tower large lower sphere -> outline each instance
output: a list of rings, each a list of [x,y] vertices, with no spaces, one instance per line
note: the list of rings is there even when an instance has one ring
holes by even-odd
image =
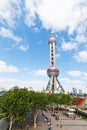
[[[47,73],[49,77],[48,85],[47,86],[46,91],[47,89],[50,93],[54,93],[58,92],[58,91],[60,87],[63,92],[64,90],[62,86],[57,78],[59,74],[59,70],[55,67],[55,51],[56,39],[55,39],[53,31],[51,31],[51,35],[48,41],[48,42],[50,46],[50,68],[48,68]]]

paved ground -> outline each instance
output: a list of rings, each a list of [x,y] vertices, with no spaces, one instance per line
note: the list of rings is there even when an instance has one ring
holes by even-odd
[[[51,117],[52,125],[52,130],[87,130],[87,121],[82,119],[81,118],[77,116],[75,120],[74,120],[71,118],[69,118],[62,114],[62,112],[59,113],[59,120],[58,121],[54,119],[56,118],[50,115],[52,114],[48,111],[46,114],[46,117],[47,115],[50,119]],[[34,128],[33,126],[28,129],[30,130],[48,130],[48,123],[46,122],[44,122],[44,117],[40,116],[40,120],[37,125],[37,128]],[[58,126],[57,128],[57,124],[58,122]],[[61,126],[62,123],[62,128]]]

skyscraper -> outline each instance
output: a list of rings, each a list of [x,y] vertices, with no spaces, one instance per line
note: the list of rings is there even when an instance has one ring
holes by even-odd
[[[56,38],[54,37],[54,33],[52,29],[51,31],[51,35],[48,41],[48,42],[50,46],[50,66],[47,71],[47,73],[49,77],[48,85],[47,86],[46,90],[47,90],[51,93],[53,94],[54,93],[58,92],[60,87],[61,91],[65,92],[64,91],[64,90],[57,77],[58,77],[59,73],[59,71],[56,67],[55,62],[55,52]]]

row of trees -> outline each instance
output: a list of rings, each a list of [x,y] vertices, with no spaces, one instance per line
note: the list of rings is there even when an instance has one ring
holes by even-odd
[[[61,95],[55,94],[49,94],[36,92],[32,91],[28,91],[27,89],[23,88],[24,89],[16,87],[12,89],[7,92],[0,97],[0,113],[5,113],[5,115],[10,115],[11,122],[10,123],[10,130],[12,126],[12,124],[14,121],[18,121],[20,122],[24,121],[24,115],[28,113],[29,113],[30,109],[31,110],[33,111],[34,121],[34,126],[36,123],[36,119],[38,114],[38,110],[40,109],[42,110],[46,110],[48,105],[56,104],[57,105],[65,104],[70,105],[72,104],[72,100],[70,96],[71,95],[59,94]]]

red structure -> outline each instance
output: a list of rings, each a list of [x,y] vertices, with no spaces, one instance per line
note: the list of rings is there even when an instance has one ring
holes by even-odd
[[[78,106],[82,105],[85,100],[85,98],[81,98],[77,97],[76,100],[76,105]]]

